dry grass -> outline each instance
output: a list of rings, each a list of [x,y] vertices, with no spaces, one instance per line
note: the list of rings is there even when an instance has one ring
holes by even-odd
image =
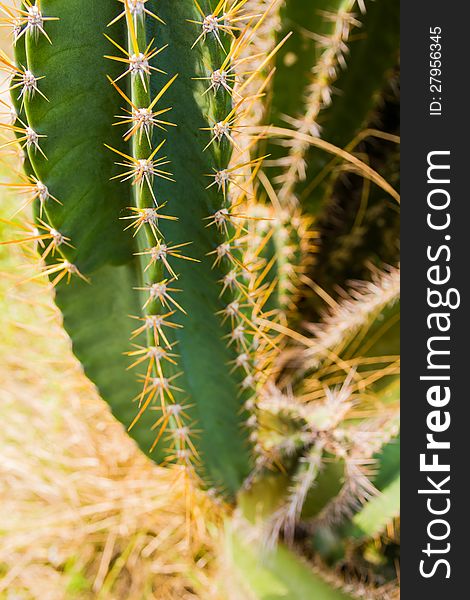
[[[208,527],[215,522],[214,508],[201,493],[192,502],[191,541],[188,545],[185,483],[178,472],[156,467],[142,455],[120,425],[115,421],[72,355],[68,338],[63,331],[47,285],[39,281],[16,285],[31,273],[31,265],[20,249],[3,246],[0,256],[0,326],[2,343],[0,349],[0,401],[2,408],[2,425],[0,429],[0,598],[55,600],[74,598],[186,600],[212,596],[209,580],[213,542]],[[12,198],[6,198],[2,214],[8,218],[13,211]]]

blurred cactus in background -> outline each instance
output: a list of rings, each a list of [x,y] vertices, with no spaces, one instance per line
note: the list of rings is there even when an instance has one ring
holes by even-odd
[[[325,598],[396,598],[399,538],[399,309],[396,73],[398,57],[398,4],[391,0],[27,0],[16,5],[0,2],[0,23],[11,28],[13,54],[0,54],[0,67],[10,81],[12,109],[5,104],[1,125],[3,153],[21,156],[22,168],[2,184],[13,192],[8,238],[2,244],[18,244],[38,254],[40,266],[24,279],[48,278],[77,358],[118,420],[151,459],[180,473],[187,489],[189,521],[197,487],[226,511],[226,560],[240,596],[220,582],[222,598]],[[265,550],[265,560],[258,563],[254,557]]]

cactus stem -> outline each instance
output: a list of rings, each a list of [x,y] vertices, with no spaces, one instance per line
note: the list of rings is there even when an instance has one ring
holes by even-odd
[[[297,119],[289,115],[284,119],[302,134],[308,134],[314,137],[320,137],[321,129],[317,122],[320,112],[331,103],[332,85],[336,79],[338,67],[346,67],[345,56],[348,50],[347,43],[350,31],[354,27],[360,26],[352,11],[357,0],[346,0],[343,7],[335,13],[323,11],[323,18],[331,24],[331,32],[327,35],[320,36],[314,33],[311,34],[321,52],[319,60],[312,71],[312,81],[306,91],[306,113]],[[293,194],[296,183],[306,179],[306,167],[305,156],[308,146],[306,141],[294,141],[287,156],[281,161],[284,171],[277,180],[281,185],[279,196],[281,203],[295,205],[297,201]]]
[[[145,20],[147,15],[163,23],[159,17],[147,10],[144,1],[121,0],[125,9],[111,24],[125,17],[127,28],[129,52],[108,38],[125,57],[107,57],[128,64],[127,70],[114,81],[108,76],[110,82],[126,103],[123,114],[116,117],[119,121],[114,125],[125,125],[124,141],[132,140],[132,156],[117,152],[125,161],[117,164],[128,169],[116,177],[125,181],[131,179],[138,189],[135,198],[138,208],[131,208],[130,221],[135,230],[134,237],[143,226],[147,240],[139,239],[139,250],[135,255],[150,258],[144,272],[149,272],[149,282],[136,290],[149,294],[143,308],[148,314],[139,320],[142,324],[131,333],[131,340],[145,332],[149,347],[140,347],[130,355],[139,356],[134,365],[148,361],[146,374],[140,382],[144,386],[139,398],[139,410],[131,426],[137,422],[156,396],[160,396],[162,417],[153,427],[159,431],[149,451],[153,451],[167,427],[187,431],[182,421],[184,414],[179,412],[177,418],[167,410],[167,400],[174,405],[175,401],[172,391],[183,392],[170,382],[181,374],[165,377],[163,361],[176,365],[176,355],[171,353],[172,347],[163,330],[165,326],[173,329],[183,327],[166,320],[178,310],[186,314],[184,310],[173,297],[173,293],[181,291],[169,286],[179,277],[171,266],[169,258],[198,262],[182,253],[182,249],[190,243],[168,244],[158,226],[159,217],[173,220],[177,218],[164,216],[157,212],[165,203],[159,206],[154,189],[154,178],[159,177],[173,182],[172,174],[160,168],[169,163],[165,156],[154,159],[165,143],[164,139],[152,152],[152,136],[154,128],[163,130],[176,124],[160,118],[172,108],[154,109],[157,104],[176,79],[176,74],[162,87],[151,101],[149,90],[149,80],[152,72],[165,72],[150,65],[150,61],[167,47],[153,48],[153,39],[147,46]],[[131,93],[129,97],[116,83],[127,74],[131,74]],[[191,458],[178,457],[189,469],[195,454],[195,448],[190,444]],[[180,439],[176,452],[186,450],[188,442]],[[172,279],[164,279],[165,269]],[[159,343],[165,343],[167,352],[161,347]],[[170,311],[162,315],[162,307]],[[152,200],[157,209],[150,208]],[[145,46],[145,53],[139,49]]]
[[[222,34],[233,37],[229,51],[223,50],[225,57],[218,69],[210,68],[206,63],[207,74],[197,78],[209,83],[202,96],[212,90],[215,97],[221,88],[236,100],[228,115],[222,119],[217,113],[208,117],[209,126],[200,129],[210,132],[210,139],[204,151],[217,144],[221,149],[228,144],[238,153],[229,152],[231,159],[207,176],[214,179],[205,189],[216,187],[223,195],[223,205],[203,219],[208,221],[207,228],[213,225],[226,237],[216,248],[206,254],[214,256],[213,268],[228,262],[228,270],[219,281],[222,285],[220,297],[230,290],[231,297],[224,309],[217,311],[223,323],[230,321],[232,333],[223,336],[229,346],[234,345],[240,357],[231,362],[232,372],[241,367],[245,375],[240,384],[238,397],[257,388],[260,383],[260,375],[257,370],[258,362],[250,352],[255,347],[271,348],[276,345],[257,325],[258,316],[277,285],[277,277],[270,283],[263,284],[274,263],[261,257],[261,252],[271,237],[270,231],[261,242],[258,249],[253,249],[253,227],[249,224],[265,219],[264,215],[260,218],[250,212],[250,205],[246,201],[254,198],[254,182],[264,157],[252,159],[250,151],[265,133],[253,136],[246,128],[245,120],[255,100],[262,97],[270,76],[263,80],[259,88],[243,96],[242,92],[258,75],[285,40],[269,54],[263,52],[256,55],[261,60],[251,68],[243,66],[248,57],[240,58],[242,52],[250,46],[251,39],[266,17],[275,2],[261,15],[249,15],[250,9],[244,12],[246,0],[231,2],[219,2],[211,15],[205,15],[196,1],[195,3],[203,20],[191,22],[198,24],[203,30],[194,45],[205,40],[209,34],[215,37],[219,46],[223,47]],[[237,280],[240,274],[247,283]],[[237,26],[244,21],[249,21],[241,27]],[[240,32],[237,40],[234,31]],[[260,268],[263,273],[254,275]],[[241,131],[248,131],[242,138]],[[256,441],[251,433],[250,440]],[[246,147],[243,151],[240,142]]]

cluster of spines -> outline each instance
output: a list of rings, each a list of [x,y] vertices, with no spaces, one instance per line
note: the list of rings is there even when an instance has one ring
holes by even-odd
[[[54,202],[61,205],[60,199],[56,198],[45,183],[38,178],[29,156],[36,155],[44,160],[48,160],[41,146],[41,142],[46,136],[35,130],[29,125],[25,109],[25,103],[31,101],[36,94],[49,101],[39,87],[44,75],[32,73],[27,64],[17,64],[0,50],[0,70],[6,73],[10,80],[9,88],[14,108],[10,109],[7,116],[7,122],[0,123],[1,130],[14,135],[14,139],[0,145],[0,149],[13,147],[18,154],[22,163],[31,172],[27,175],[17,171],[13,182],[5,182],[0,184],[27,198],[13,216],[15,216],[34,203],[37,207],[38,219],[37,224],[12,222],[13,226],[18,227],[24,237],[7,242],[21,245],[31,242],[41,255],[42,267],[40,275],[49,277],[53,287],[65,279],[68,283],[73,275],[85,280],[90,281],[71,260],[75,249],[70,239],[55,228],[47,209],[49,203]],[[36,42],[43,35],[52,45],[52,41],[46,30],[48,22],[59,20],[55,17],[43,14],[40,0],[25,0],[21,8],[0,3],[0,24],[9,27],[12,32],[14,45],[24,44],[26,36]]]
[[[274,426],[272,430],[269,425],[270,419],[265,419],[261,437],[262,452],[257,463],[257,468],[250,479],[250,484],[264,473],[280,465],[290,465],[294,458],[296,465],[283,501],[265,524],[265,542],[270,547],[274,546],[281,532],[288,542],[293,542],[296,527],[299,522],[308,492],[314,487],[317,477],[325,466],[325,456],[336,457],[344,462],[344,479],[339,492],[311,522],[303,520],[303,526],[312,529],[319,526],[330,526],[352,516],[365,502],[378,493],[372,482],[375,472],[376,461],[373,456],[397,435],[399,426],[397,408],[382,409],[378,416],[354,423],[361,410],[359,387],[355,380],[357,373],[351,369],[341,386],[324,388],[322,400],[306,403],[289,391],[283,392],[273,385],[266,386],[258,405],[264,415],[272,415]]]
[[[374,455],[399,434],[399,411],[395,408],[390,408],[382,411],[382,415],[365,421],[356,426],[339,428],[335,434],[336,442],[345,445],[348,449],[343,486],[338,494],[315,519],[310,526],[312,530],[321,526],[330,526],[338,524],[351,517],[368,501],[379,494],[373,483],[373,479],[376,474],[377,466]]]
[[[44,16],[41,9],[41,0],[36,0],[32,3],[31,0],[23,0],[23,8],[19,8],[13,7],[4,3],[0,3],[0,8],[3,16],[0,19],[0,25],[10,27],[13,38],[13,42],[15,43],[24,36],[30,34],[37,40],[41,34],[52,44],[51,40],[45,29],[45,24],[49,21],[57,20],[57,17]]]
[[[311,72],[311,80],[306,90],[305,99],[305,113],[299,116],[286,116],[289,124],[300,134],[320,137],[321,129],[318,119],[320,112],[330,105],[333,86],[338,74],[338,70],[346,66],[347,44],[351,28],[361,26],[353,11],[357,3],[362,13],[364,6],[363,0],[345,0],[339,10],[333,13],[325,12],[324,19],[331,24],[329,33],[321,36],[312,32],[320,52],[319,57]],[[277,161],[278,165],[282,167],[282,172],[277,179],[279,186],[279,198],[284,205],[291,206],[296,204],[294,191],[296,183],[305,179],[307,166],[305,157],[309,144],[299,138],[291,141],[288,155]]]
[[[313,335],[306,349],[294,359],[298,368],[304,367],[309,369],[318,368],[333,350],[337,353],[342,344],[343,348],[349,341],[361,328],[366,327],[386,306],[392,306],[398,302],[400,294],[400,267],[387,267],[382,271],[371,272],[371,281],[365,282],[361,281],[351,282],[348,293],[344,293],[339,303],[335,302],[323,316],[322,321],[318,324],[312,324],[308,326],[309,332]]]
[[[129,207],[129,214],[121,218],[130,222],[126,229],[133,229],[139,249],[136,255],[142,266],[144,284],[135,290],[143,299],[143,316],[133,316],[137,322],[131,340],[133,347],[128,353],[133,363],[128,367],[143,370],[137,377],[143,388],[137,398],[138,410],[130,428],[134,427],[145,410],[152,406],[160,413],[154,424],[155,436],[151,451],[156,447],[164,434],[168,435],[168,460],[180,464],[186,474],[193,475],[193,463],[197,461],[197,451],[189,435],[195,432],[187,411],[191,406],[176,401],[175,395],[184,392],[178,385],[178,379],[183,374],[178,369],[178,359],[171,333],[182,326],[171,319],[177,311],[187,314],[178,300],[178,274],[172,260],[195,260],[184,253],[190,242],[174,243],[166,241],[159,226],[160,219],[177,220],[173,216],[161,212],[168,202],[160,200],[156,179],[161,178],[172,181],[172,175],[167,166],[171,161],[162,154],[166,140],[156,137],[176,125],[167,119],[168,107],[160,108],[159,102],[178,76],[172,75],[152,99],[150,78],[153,73],[167,74],[154,65],[154,60],[166,47],[156,48],[153,40],[147,41],[146,19],[154,19],[164,24],[159,16],[147,8],[145,0],[119,0],[122,9],[109,25],[110,29],[118,21],[125,19],[128,36],[128,48],[123,48],[105,33],[107,38],[119,52],[106,58],[123,64],[123,72],[115,80],[109,79],[110,83],[125,102],[122,115],[118,115],[116,124],[124,127],[123,139],[130,144],[130,153],[126,154],[107,146],[121,158],[117,164],[125,169],[117,178],[132,182],[134,205]],[[130,98],[122,88],[121,80],[130,78]],[[140,337],[146,341],[137,343]]]

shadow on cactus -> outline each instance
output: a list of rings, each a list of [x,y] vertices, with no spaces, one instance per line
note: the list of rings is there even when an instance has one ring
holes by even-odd
[[[19,205],[11,219],[12,237],[4,243],[30,244],[40,254],[39,267],[30,277],[48,277],[76,356],[117,418],[149,458],[180,470],[190,486],[200,485],[225,502],[236,523],[244,515],[240,531],[227,533],[236,570],[253,598],[272,598],[249,572],[252,566],[242,560],[243,530],[257,533],[259,543],[273,550],[279,538],[314,560],[315,573],[296,562],[296,555],[281,544],[272,556],[277,568],[259,577],[275,579],[286,564],[283,582],[291,598],[345,598],[364,587],[367,597],[391,597],[395,589],[395,559],[371,546],[397,520],[397,457],[386,450],[398,436],[398,270],[395,266],[372,269],[369,282],[350,284],[348,293],[326,293],[316,279],[317,223],[334,200],[332,190],[340,172],[352,172],[367,189],[379,190],[383,205],[396,207],[399,194],[356,149],[354,142],[378,111],[387,73],[397,63],[397,7],[393,1],[317,0],[178,0],[27,0],[17,7],[0,3],[3,22],[12,26],[14,58],[1,54],[1,68],[10,78],[14,116],[0,127],[13,138],[3,144],[6,152],[22,154],[24,169],[4,184],[13,190]],[[315,314],[298,310],[313,293],[329,306],[321,323],[306,324]],[[302,579],[298,589],[287,573]],[[391,136],[381,143],[394,145]]]

